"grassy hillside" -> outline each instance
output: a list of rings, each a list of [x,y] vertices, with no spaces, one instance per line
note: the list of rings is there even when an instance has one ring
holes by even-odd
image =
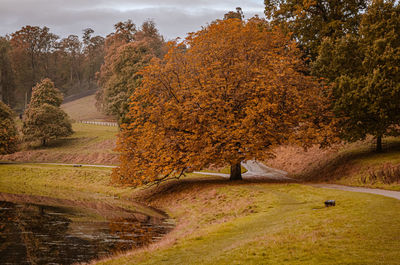
[[[62,138],[49,142],[48,146],[35,145],[22,147],[22,150],[13,154],[0,156],[0,161],[34,162],[76,163],[91,164],[98,164],[113,165],[118,164],[118,154],[113,151],[115,147],[116,135],[118,132],[118,127],[113,127],[74,123],[73,126],[74,133],[71,137]]]
[[[351,144],[341,144],[328,149],[321,149],[314,147],[306,151],[301,148],[293,146],[284,146],[276,148],[276,158],[265,161],[269,166],[281,169],[289,172],[291,176],[300,180],[316,182],[329,182],[349,185],[360,186],[374,187],[397,190],[400,190],[400,172],[394,172],[394,176],[398,181],[391,184],[386,184],[379,180],[373,181],[370,175],[378,173],[389,167],[400,167],[400,138],[389,137],[384,140],[385,150],[380,153],[375,152],[374,147],[374,142],[372,139]]]
[[[109,186],[109,169],[38,165],[0,165],[0,192],[41,196],[61,199],[63,203],[71,203],[72,198],[77,205],[93,208],[104,215],[113,213],[116,206],[141,211],[141,204],[147,204],[167,212],[175,221],[176,227],[160,241],[145,248],[139,249],[99,262],[101,264],[349,264],[398,264],[400,241],[400,201],[375,195],[321,189],[297,184],[258,182],[229,182],[220,178],[192,175],[184,180],[169,182],[157,187],[135,189]],[[325,208],[322,203],[328,199],[334,199],[338,202],[336,207]],[[107,207],[101,207],[102,203],[106,203]],[[157,212],[148,212],[157,216]]]
[[[83,120],[86,121],[112,121],[113,119],[112,117],[105,115],[98,111],[95,105],[96,100],[94,95],[90,95],[85,97],[77,99],[73,101],[63,104],[61,107],[69,116],[72,120],[79,121]]]
[[[400,246],[400,201],[393,199],[371,195],[321,189],[295,184],[281,184],[244,182],[229,183],[217,179],[193,178],[161,187],[148,194],[152,205],[167,211],[176,221],[177,227],[160,242],[152,246],[100,262],[100,264],[397,264],[400,257],[398,250]],[[337,207],[323,208],[323,202],[327,199],[337,199]]]

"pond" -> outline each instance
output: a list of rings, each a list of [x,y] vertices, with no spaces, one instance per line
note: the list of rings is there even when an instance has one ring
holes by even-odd
[[[105,218],[79,208],[54,206],[31,203],[0,201],[0,264],[70,264],[80,262],[85,262],[95,259],[108,256],[118,252],[129,250],[149,244],[158,240],[172,228],[172,224],[165,218],[153,218],[149,216],[145,218],[139,218],[135,215],[110,218]]]

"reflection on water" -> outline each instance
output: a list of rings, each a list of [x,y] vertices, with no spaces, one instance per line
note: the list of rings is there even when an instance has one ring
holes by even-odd
[[[91,221],[80,213],[67,208],[44,206],[32,204],[18,204],[0,201],[0,264],[71,264],[77,262],[83,262],[111,254],[115,252],[128,250],[148,244],[157,240],[170,229],[171,225],[161,221],[157,222],[150,217],[145,221],[140,221],[135,218],[104,221]],[[86,221],[72,221],[77,219]]]

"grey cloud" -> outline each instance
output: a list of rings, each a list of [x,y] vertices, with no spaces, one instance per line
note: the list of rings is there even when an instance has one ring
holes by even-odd
[[[93,28],[96,33],[104,36],[113,31],[113,25],[117,22],[132,19],[138,26],[147,19],[154,19],[162,35],[169,39],[185,36],[187,32],[197,31],[203,26],[215,19],[222,18],[223,14],[230,10],[235,10],[236,5],[242,7],[247,18],[257,14],[263,16],[263,1],[248,0],[244,1],[225,0],[216,2],[207,0],[194,1],[170,0],[161,2],[153,0],[144,1],[134,0],[126,0],[110,1],[100,0],[96,1],[80,0],[0,0],[0,35],[12,33],[26,25],[48,26],[52,32],[63,37],[70,34],[81,35],[82,29],[89,27]]]

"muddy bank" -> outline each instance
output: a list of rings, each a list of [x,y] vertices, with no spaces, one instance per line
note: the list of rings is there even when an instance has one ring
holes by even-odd
[[[99,201],[78,201],[63,199],[41,196],[20,194],[0,193],[0,201],[28,204],[47,205],[63,207],[70,207],[84,209],[98,215],[108,219],[117,218],[134,218],[140,221],[152,219],[152,220],[157,221],[168,218],[167,214],[159,210],[151,208],[146,209],[147,214],[137,211],[133,211],[117,206],[107,203]],[[131,204],[136,205],[141,208],[148,208],[142,204],[137,203],[133,202],[128,202]]]

